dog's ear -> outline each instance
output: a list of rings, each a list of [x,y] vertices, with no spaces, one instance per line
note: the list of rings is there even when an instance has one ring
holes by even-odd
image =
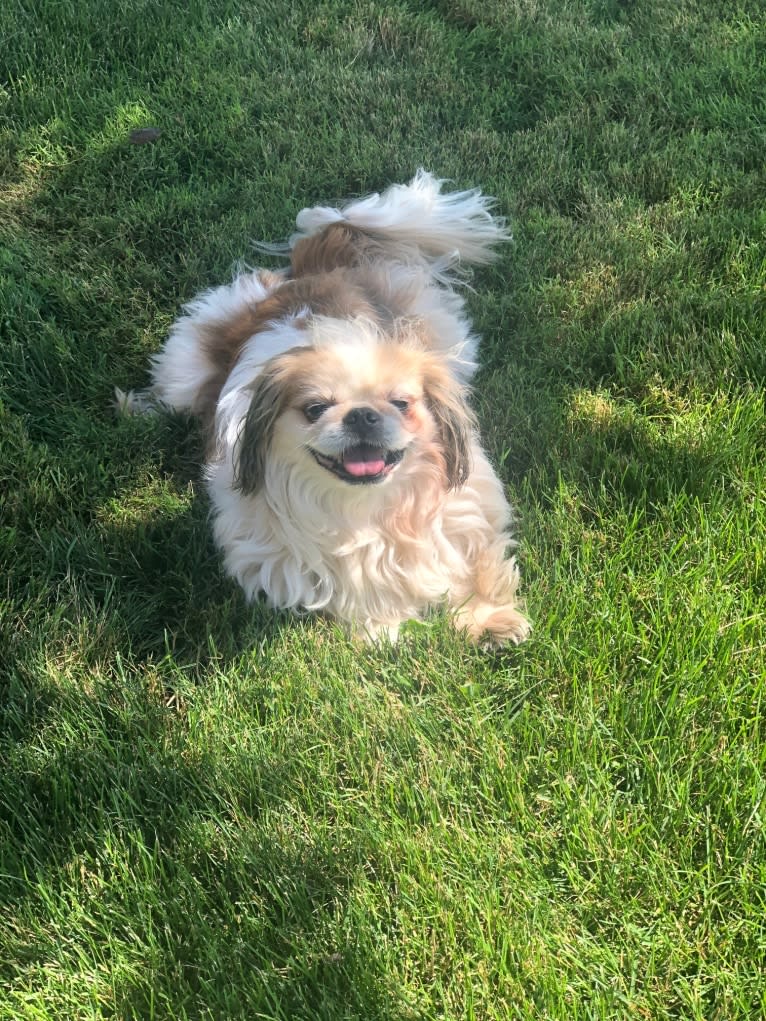
[[[471,440],[476,431],[477,426],[475,417],[467,403],[465,390],[442,365],[432,365],[424,380],[424,390],[426,402],[436,422],[445,464],[446,480],[450,489],[457,489],[467,481],[471,470],[470,450]]]
[[[235,457],[235,487],[248,496],[257,491],[264,479],[266,465],[277,421],[288,405],[291,393],[288,355],[270,361],[259,375],[252,386],[252,398],[239,435]]]

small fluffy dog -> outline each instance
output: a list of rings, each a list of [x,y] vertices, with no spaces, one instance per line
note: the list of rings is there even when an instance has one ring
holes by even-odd
[[[244,271],[231,284],[204,292],[187,305],[151,366],[152,385],[147,391],[116,394],[128,413],[166,407],[200,416],[208,437],[205,477],[212,504],[214,534],[228,570],[251,599],[263,592],[272,607],[324,611],[363,637],[396,636],[400,624],[444,603],[472,640],[519,643],[529,634],[529,624],[517,607],[518,569],[509,554],[511,513],[501,485],[482,450],[467,395],[478,346],[456,286],[456,265],[488,263],[495,244],[509,238],[503,221],[491,215],[492,200],[475,190],[441,194],[442,183],[421,169],[411,182],[344,205],[303,209],[288,245],[260,247],[290,253],[289,269]]]

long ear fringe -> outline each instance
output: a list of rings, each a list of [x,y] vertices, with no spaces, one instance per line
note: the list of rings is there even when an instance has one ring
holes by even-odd
[[[234,457],[235,473],[235,487],[245,495],[251,495],[257,491],[263,481],[266,463],[276,423],[287,403],[287,394],[281,366],[275,365],[262,372],[253,385],[251,402],[238,438]]]
[[[474,415],[467,403],[464,389],[442,370],[426,378],[425,391],[429,408],[436,422],[445,463],[446,478],[450,489],[458,489],[467,481],[472,469],[470,450],[472,438],[477,431],[477,423]]]

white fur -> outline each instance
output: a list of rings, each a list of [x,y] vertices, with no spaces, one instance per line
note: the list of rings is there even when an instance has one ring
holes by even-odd
[[[292,430],[277,428],[260,485],[246,494],[239,486],[238,461],[244,425],[253,397],[253,383],[275,360],[296,348],[325,349],[360,392],[374,386],[376,369],[393,343],[374,323],[298,315],[269,324],[245,342],[218,398],[215,414],[216,453],[206,465],[205,476],[213,510],[213,530],[227,569],[251,599],[263,592],[272,607],[325,612],[350,625],[358,634],[395,636],[402,621],[423,616],[429,608],[446,602],[458,623],[475,639],[519,642],[527,636],[529,624],[516,608],[517,566],[509,555],[511,513],[501,485],[475,437],[470,446],[471,470],[466,483],[452,490],[421,452],[434,444],[434,428],[425,409],[421,433],[407,437],[407,453],[388,478],[377,484],[353,486],[342,482],[317,463]],[[509,237],[504,222],[491,215],[491,201],[477,190],[441,194],[442,182],[421,170],[409,185],[395,185],[383,193],[349,203],[342,210],[320,207],[301,211],[292,244],[341,219],[374,232],[391,257],[383,267],[393,292],[409,294],[408,316],[419,324],[428,344],[451,373],[457,393],[476,369],[477,345],[460,296],[446,281],[451,252],[467,263],[489,261],[493,246]],[[144,410],[153,402],[189,411],[216,370],[201,342],[204,330],[265,299],[281,282],[268,275],[268,285],[257,272],[240,274],[231,284],[205,292],[185,307],[161,351],[153,359],[150,391],[117,395],[123,410]],[[400,343],[407,345],[405,322]]]
[[[438,513],[424,519],[417,537],[396,530],[397,506],[403,498],[415,496],[422,483],[416,470],[397,473],[389,486],[328,495],[318,469],[292,468],[286,472],[275,459],[260,492],[245,498],[234,489],[234,460],[228,455],[208,468],[208,486],[214,509],[213,527],[216,541],[224,551],[226,570],[238,581],[250,599],[263,592],[272,607],[325,612],[354,626],[355,630],[373,638],[383,633],[394,639],[403,620],[420,618],[428,607],[447,603],[466,628],[480,620],[479,637],[494,611],[514,605],[520,575],[514,558],[508,558],[510,513],[501,488],[478,443],[472,449],[473,471],[467,485],[445,495]],[[486,557],[498,567],[496,589],[484,598],[476,596],[474,564],[478,557]],[[522,641],[529,632],[529,624],[517,613],[510,628],[498,640]]]
[[[265,286],[257,271],[238,274],[231,283],[204,291],[184,306],[182,316],[174,323],[163,347],[151,360],[152,384],[148,392],[130,393],[123,398],[135,407],[143,401],[153,401],[177,411],[190,411],[194,409],[197,396],[216,371],[205,353],[201,341],[204,328],[224,321],[239,311],[244,304],[261,302],[274,288]]]
[[[296,220],[298,232],[291,237],[291,245],[332,223],[342,221],[383,234],[392,246],[393,254],[411,257],[415,253],[435,266],[441,259],[443,271],[449,264],[443,258],[454,255],[463,262],[480,264],[492,261],[496,244],[511,238],[503,219],[492,215],[493,200],[476,189],[442,194],[443,182],[421,168],[408,185],[392,185],[385,192],[349,202],[341,208],[315,207],[302,210]]]
[[[307,345],[309,341],[306,331],[298,328],[293,320],[274,324],[246,342],[240,356],[222,389],[216,410],[215,430],[218,441],[228,450],[233,451],[235,447],[250,404],[252,383],[269,361],[293,348]]]

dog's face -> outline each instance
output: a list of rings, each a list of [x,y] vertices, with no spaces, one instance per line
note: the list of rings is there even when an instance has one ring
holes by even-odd
[[[469,471],[468,453],[473,420],[459,386],[437,356],[411,340],[370,337],[359,324],[350,324],[342,331],[324,336],[320,329],[313,346],[295,348],[269,362],[254,382],[252,399],[240,441],[237,466],[239,487],[246,493],[254,492],[264,479],[267,464],[296,469],[323,487],[373,487],[387,484],[400,473],[416,480],[419,468],[439,471],[446,489],[462,485]]]

